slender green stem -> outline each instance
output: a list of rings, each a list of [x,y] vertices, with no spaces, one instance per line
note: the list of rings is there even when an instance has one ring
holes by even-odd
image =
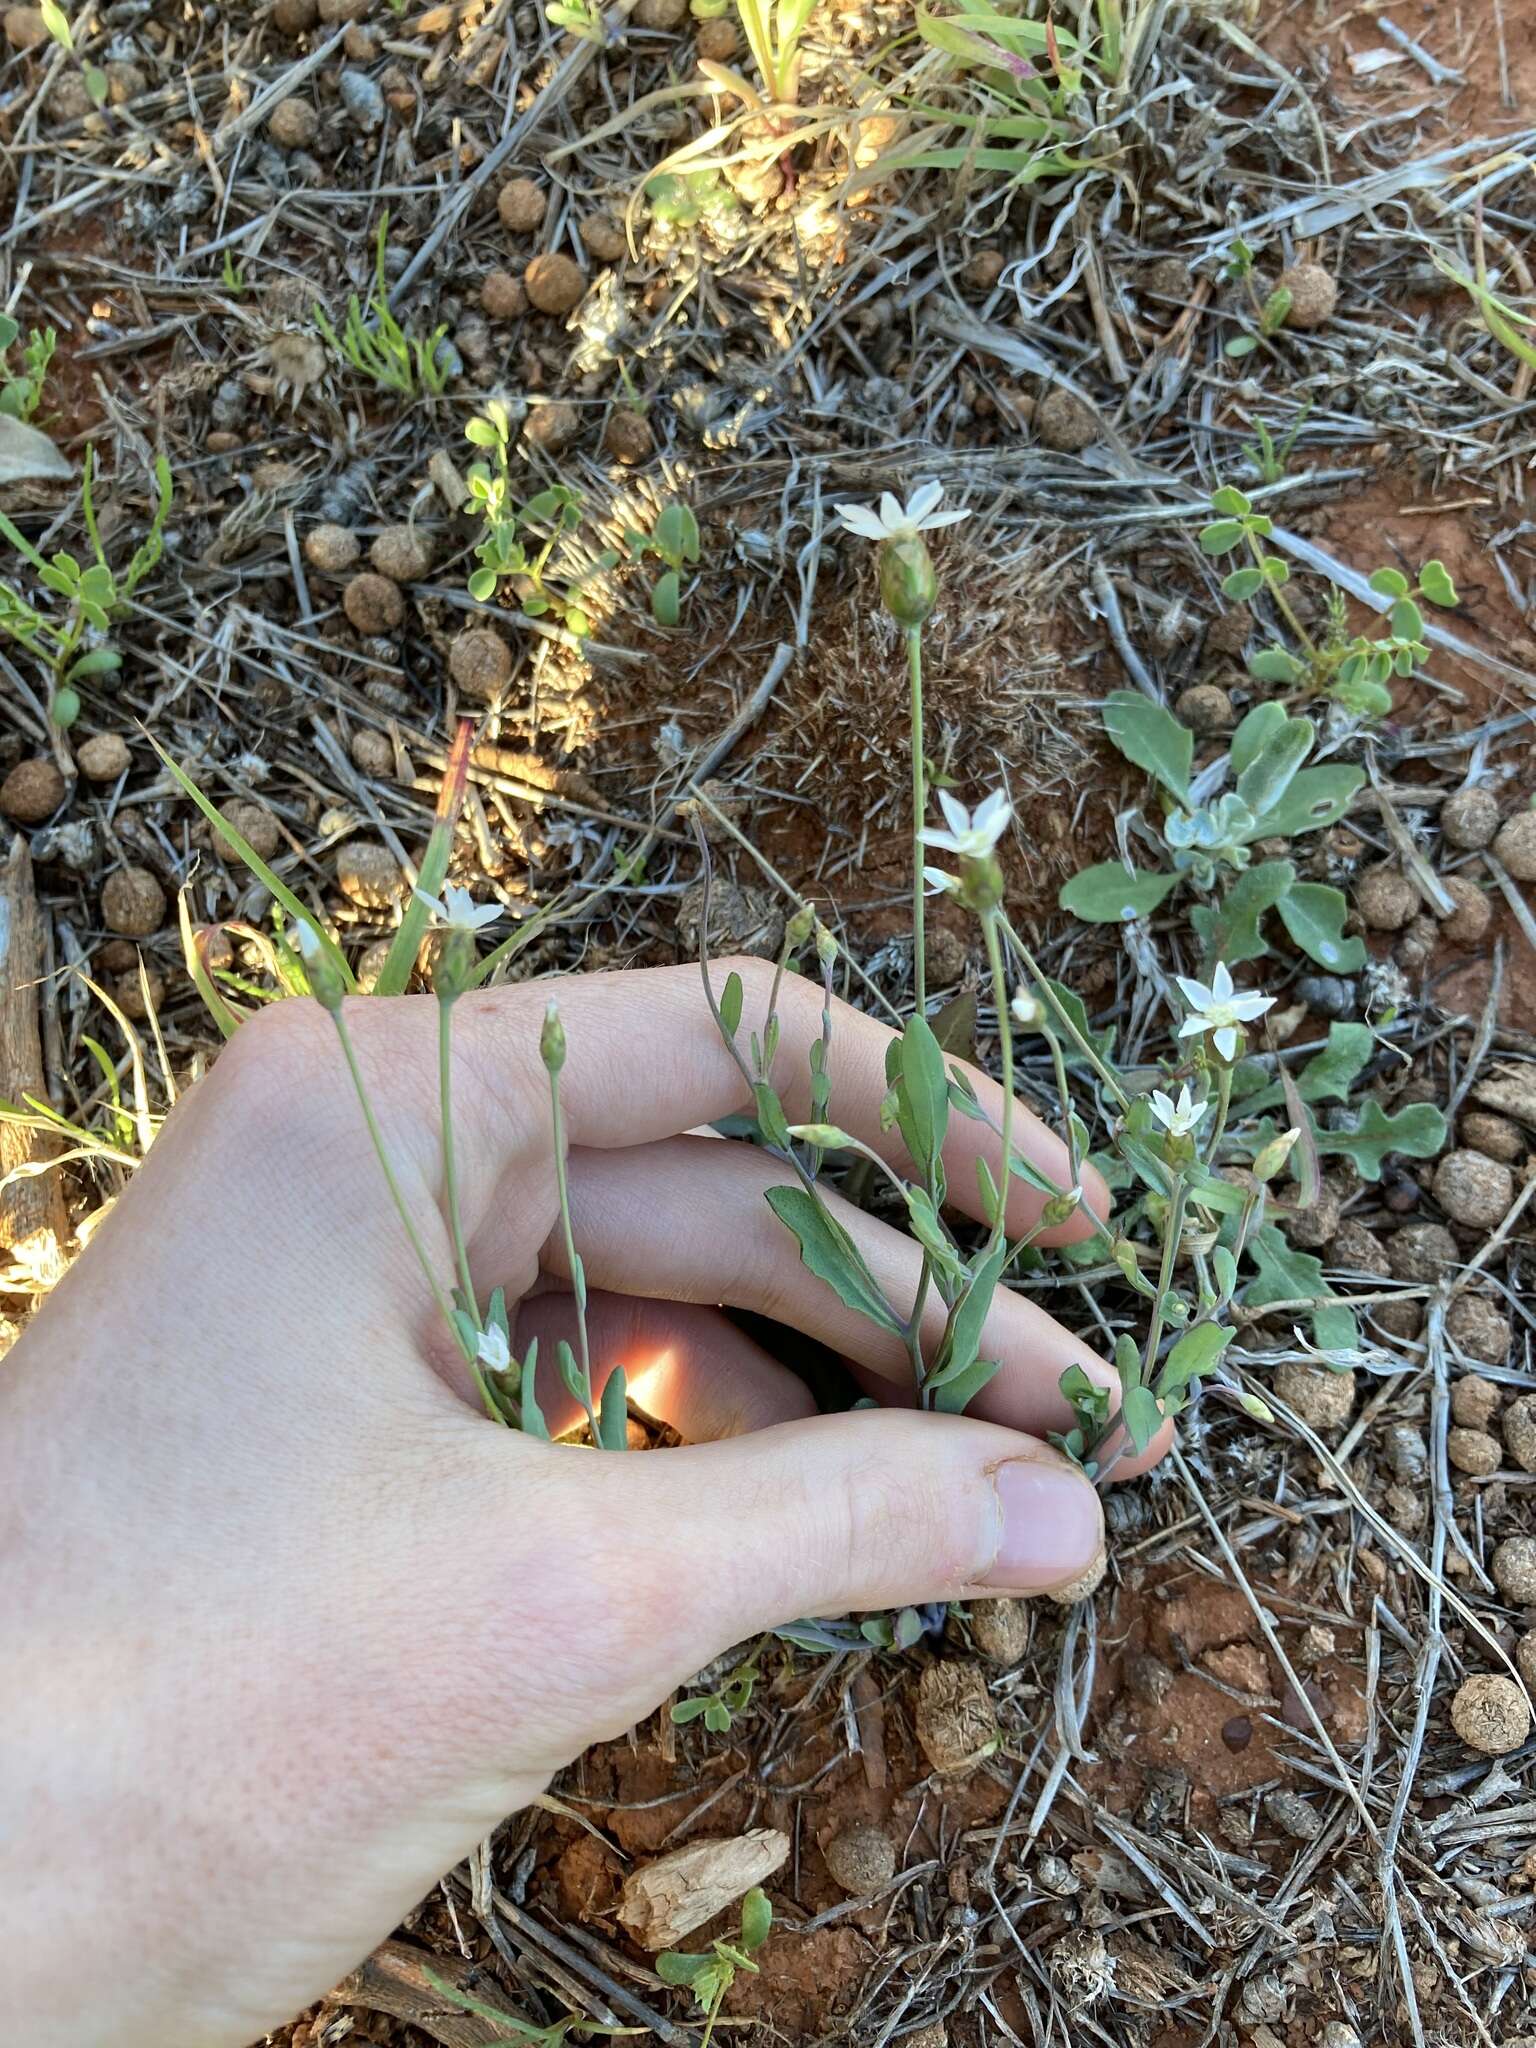
[[[569,1198],[565,1132],[558,1069],[550,1069],[550,1084],[554,1155],[562,1232],[577,1314],[578,1354],[581,1373],[581,1396],[594,1446],[599,1445],[598,1420],[592,1394],[590,1347],[587,1317],[587,1299],[584,1267],[575,1246]]]
[[[451,1305],[434,1269],[405,1200],[394,1172],[364,1084],[354,1047],[341,1008],[331,1012],[357,1098],[392,1199],[417,1260],[444,1320],[455,1336],[466,1356],[473,1362],[473,1356],[454,1319]]]
[[[1319,650],[1305,629],[1279,584],[1271,582],[1266,574],[1263,584],[1314,665],[1320,660]],[[1265,558],[1262,548],[1252,534],[1245,532],[1244,538],[1255,566],[1263,573]]]
[[[1183,1175],[1176,1175],[1171,1192],[1165,1224],[1157,1295],[1152,1307],[1142,1365],[1142,1382],[1150,1387],[1164,1322],[1166,1298],[1171,1288],[1178,1247],[1182,1237],[1187,1191]]]
[[[1082,1162],[1080,1157],[1072,1102],[1060,1040],[1055,1032],[1047,1028],[1042,1031],[1050,1050],[1069,1155],[1069,1162],[1074,1186],[1080,1186]]]
[[[1214,1168],[1217,1159],[1218,1149],[1226,1128],[1231,1104],[1233,1068],[1222,1062],[1217,1071],[1217,1112],[1210,1136],[1206,1157],[1207,1164]]]
[[[1060,1027],[1071,1040],[1122,1110],[1129,1110],[1131,1099],[1120,1080],[1077,1026],[1057,997],[1041,967],[1009,921],[1002,919],[1002,930],[1015,954],[1029,973],[1037,995],[1053,1013]]]
[[[926,1015],[926,964],[924,867],[921,834],[925,827],[927,795],[924,750],[924,729],[921,625],[906,628],[910,686],[910,719],[912,764],[913,916],[913,976],[917,1014]]]
[[[441,1145],[450,1230],[464,1304],[479,1328],[481,1320],[470,1271],[466,1242],[462,1225],[452,1108],[451,1061],[451,1018],[453,996],[439,997],[439,1065]]]
[[[1001,1132],[1001,1178],[998,1207],[989,1241],[993,1250],[1003,1240],[1012,1160],[1011,1137],[1015,1111],[1015,1080],[1012,1023],[999,934],[999,914],[994,908],[983,913],[982,923],[997,1015],[1001,1055],[1003,1100]]]

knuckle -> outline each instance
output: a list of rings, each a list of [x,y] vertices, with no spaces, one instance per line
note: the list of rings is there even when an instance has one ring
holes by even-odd
[[[212,1074],[220,1092],[241,1101],[255,1100],[274,1110],[300,1092],[309,1093],[332,1051],[332,1025],[317,1003],[292,998],[267,1004],[246,1021],[220,1055]]]

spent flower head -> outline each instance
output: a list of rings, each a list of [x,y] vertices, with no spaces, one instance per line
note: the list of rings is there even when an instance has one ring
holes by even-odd
[[[939,509],[944,494],[943,485],[931,480],[918,486],[905,506],[890,491],[882,494],[878,508],[839,503],[833,508],[849,531],[876,542],[909,540],[923,532],[952,525],[971,516],[968,508]]]
[[[444,888],[442,898],[436,898],[418,888],[413,891],[414,896],[432,915],[434,926],[439,930],[475,933],[501,916],[503,907],[498,903],[477,905],[466,888],[448,883]]]
[[[948,829],[926,828],[919,834],[923,844],[935,849],[952,852],[963,859],[981,860],[991,855],[1005,832],[1012,818],[1012,806],[1003,790],[994,791],[972,812],[941,789],[937,795]]]
[[[1212,1106],[1208,1100],[1196,1103],[1192,1100],[1190,1087],[1186,1084],[1181,1087],[1176,1101],[1160,1090],[1153,1090],[1151,1096],[1152,1113],[1170,1136],[1189,1136],[1196,1130]]]
[[[1251,992],[1238,992],[1226,964],[1218,962],[1209,985],[1185,976],[1174,977],[1191,1011],[1179,1029],[1179,1037],[1209,1033],[1219,1058],[1230,1063],[1237,1057],[1241,1025],[1259,1018],[1272,1007],[1276,999]]]

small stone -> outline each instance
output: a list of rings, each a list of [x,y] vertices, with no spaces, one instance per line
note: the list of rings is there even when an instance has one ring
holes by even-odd
[[[1508,1406],[1501,1421],[1505,1446],[1516,1465],[1525,1472],[1536,1473],[1536,1395],[1522,1395]]]
[[[1421,911],[1412,920],[1397,940],[1393,956],[1400,965],[1411,970],[1422,967],[1431,957],[1439,938],[1439,930],[1433,918]]]
[[[27,824],[40,823],[51,815],[64,800],[67,786],[62,772],[52,758],[34,757],[16,763],[0,785],[0,810],[18,823]]]
[[[262,859],[269,860],[277,854],[282,843],[280,825],[275,815],[262,804],[246,799],[238,799],[224,805],[224,815],[231,828],[241,836]],[[221,853],[227,858],[236,857],[234,845],[215,829],[215,838]]]
[[[377,61],[379,54],[379,44],[373,32],[359,23],[351,23],[344,32],[343,47],[348,58],[355,64],[370,65]]]
[[[1396,868],[1383,865],[1361,876],[1355,887],[1355,904],[1365,925],[1372,930],[1395,931],[1407,926],[1419,909],[1420,899],[1414,884]]]
[[[317,139],[319,128],[319,116],[310,102],[298,96],[291,96],[278,102],[268,117],[267,132],[273,142],[283,149],[310,149]]]
[[[1530,1731],[1530,1708],[1518,1683],[1502,1674],[1478,1674],[1467,1679],[1458,1690],[1451,1705],[1451,1722],[1456,1733],[1467,1746],[1485,1755],[1503,1755],[1523,1745]]]
[[[147,89],[148,81],[143,71],[132,63],[120,60],[112,60],[104,67],[109,89],[108,96],[110,105],[123,106],[140,97]]]
[[[1251,608],[1245,603],[1237,603],[1218,615],[1207,628],[1204,645],[1208,652],[1240,657],[1252,635],[1254,624]]]
[[[435,561],[435,548],[429,536],[415,526],[404,525],[384,529],[373,541],[369,550],[369,561],[374,570],[398,583],[419,582],[430,574]]]
[[[119,733],[105,732],[94,735],[82,743],[75,756],[82,773],[89,781],[103,783],[114,781],[131,766],[131,755],[128,745]]]
[[[386,735],[372,728],[364,727],[353,733],[348,751],[354,764],[364,775],[378,779],[392,774],[395,763],[394,748]]]
[[[1526,882],[1536,881],[1536,810],[1526,808],[1507,819],[1494,839],[1492,852],[1514,879]]]
[[[1298,977],[1295,987],[1296,998],[1319,1016],[1342,1021],[1353,1019],[1357,1014],[1359,1006],[1358,984],[1349,978],[1329,975],[1312,974]]]
[[[1491,1229],[1503,1219],[1515,1197],[1514,1177],[1509,1166],[1470,1149],[1447,1152],[1436,1167],[1433,1184],[1434,1199],[1452,1220],[1475,1229]]]
[[[1215,683],[1196,683],[1183,690],[1175,701],[1174,710],[1179,719],[1199,736],[1210,737],[1230,730],[1235,719],[1231,698],[1226,689]]]
[[[479,702],[490,702],[504,689],[513,672],[513,653],[498,633],[487,627],[474,627],[460,632],[451,644],[448,657],[449,672],[454,682],[465,695]]]
[[[830,1839],[823,1851],[830,1875],[848,1896],[864,1897],[880,1889],[890,1881],[896,1870],[896,1851],[888,1836],[875,1825],[859,1824],[842,1830]]]
[[[1126,1665],[1125,1681],[1128,1691],[1143,1705],[1158,1706],[1171,1690],[1175,1682],[1175,1673],[1159,1659],[1147,1653],[1141,1653],[1131,1658]]]
[[[562,252],[550,251],[534,257],[524,271],[523,284],[531,303],[537,310],[550,315],[566,315],[581,301],[586,289],[586,277],[574,259]]]
[[[1451,912],[1439,921],[1440,934],[1448,941],[1462,948],[1473,946],[1485,937],[1493,920],[1494,911],[1489,895],[1465,875],[1440,876],[1442,886],[1455,905]]]
[[[1386,1503],[1389,1518],[1394,1526],[1405,1535],[1411,1535],[1422,1527],[1426,1519],[1426,1505],[1422,1492],[1417,1488],[1399,1484],[1387,1488]]]
[[[1266,1816],[1284,1833],[1297,1841],[1313,1841],[1322,1833],[1323,1819],[1301,1794],[1285,1788],[1277,1788],[1265,1794],[1262,1803]]]
[[[1444,1225],[1431,1222],[1420,1222],[1406,1225],[1394,1233],[1386,1245],[1390,1276],[1412,1283],[1435,1284],[1461,1265],[1461,1255],[1455,1239]]]
[[[661,31],[677,29],[688,18],[689,0],[638,0],[631,19],[634,24],[642,28]]]
[[[1462,1145],[1493,1159],[1512,1165],[1517,1164],[1524,1154],[1525,1142],[1519,1127],[1510,1119],[1488,1111],[1472,1110],[1463,1113],[1458,1123],[1458,1134]]]
[[[1061,385],[1051,389],[1036,408],[1034,423],[1038,438],[1046,447],[1059,452],[1078,453],[1099,438],[1100,425],[1094,410],[1080,398]]]
[[[1451,1305],[1446,1318],[1446,1332],[1464,1354],[1487,1366],[1506,1364],[1513,1340],[1512,1324],[1489,1300],[1477,1295],[1463,1293]]]
[[[695,33],[695,47],[699,59],[719,63],[728,63],[736,55],[739,45],[739,38],[735,24],[724,17],[700,22]]]
[[[1297,1413],[1310,1427],[1321,1432],[1340,1428],[1350,1419],[1356,1394],[1356,1378],[1352,1369],[1339,1373],[1298,1361],[1287,1361],[1276,1369],[1274,1385],[1277,1396]]]
[[[336,863],[337,882],[342,891],[352,902],[369,909],[388,909],[403,900],[409,886],[394,856],[382,845],[364,840],[346,843],[338,852]]]
[[[1332,274],[1316,262],[1304,261],[1290,266],[1282,272],[1277,282],[1277,288],[1290,291],[1291,303],[1284,323],[1287,327],[1307,331],[1318,329],[1327,323],[1335,311],[1338,297],[1338,285]]]
[[[1479,850],[1491,844],[1499,825],[1499,806],[1491,792],[1479,786],[1471,786],[1455,792],[1442,803],[1439,815],[1441,833],[1451,846],[1464,850]]]
[[[160,928],[166,909],[166,899],[159,879],[144,867],[128,866],[109,874],[102,888],[101,899],[102,920],[107,929],[128,938],[148,937]]]
[[[541,226],[547,211],[547,195],[537,183],[526,177],[518,177],[511,180],[501,187],[497,200],[497,210],[502,223],[510,232],[520,234],[531,233]]]
[[[941,1772],[959,1771],[978,1762],[995,1750],[999,1735],[995,1713],[981,1665],[952,1660],[927,1666],[918,1683],[915,1716],[916,1737],[932,1769]]]
[[[331,523],[323,523],[311,529],[304,540],[304,555],[311,567],[324,574],[339,576],[354,568],[361,555],[361,542],[355,534],[345,527]]]
[[[1473,1477],[1487,1477],[1500,1468],[1501,1452],[1498,1440],[1483,1430],[1453,1427],[1447,1433],[1447,1454],[1450,1464],[1458,1471]]]
[[[644,462],[654,451],[654,436],[645,415],[627,407],[614,410],[605,427],[603,445],[609,456],[627,466]]]
[[[1353,2026],[1338,2020],[1327,2021],[1318,2036],[1317,2048],[1363,2048],[1361,2037]]]
[[[976,1648],[989,1662],[1004,1667],[1013,1667],[1022,1659],[1028,1649],[1031,1633],[1030,1610],[1027,1602],[1009,1597],[972,1601],[968,1609],[971,1636]]]
[[[114,984],[112,993],[119,1007],[131,1021],[143,1021],[158,1012],[164,1001],[166,986],[163,976],[146,965],[143,984],[137,969],[123,974]],[[148,984],[148,998],[146,1002],[144,983]]]
[[[1269,1667],[1263,1651],[1255,1644],[1239,1642],[1208,1650],[1201,1657],[1201,1663],[1218,1681],[1238,1691],[1254,1695],[1267,1695],[1270,1689]]]
[[[578,232],[582,243],[596,262],[611,265],[623,262],[628,254],[628,242],[622,229],[609,215],[595,214],[586,217],[581,221]]]
[[[1379,1237],[1356,1219],[1347,1216],[1340,1224],[1329,1249],[1329,1264],[1332,1270],[1374,1278],[1391,1277],[1392,1269],[1387,1248]]]
[[[6,39],[13,49],[25,51],[41,47],[50,41],[47,25],[40,8],[17,5],[6,10],[3,25]]]
[[[1536,1536],[1512,1536],[1499,1543],[1492,1554],[1491,1563],[1492,1576],[1501,1593],[1512,1603],[1523,1606],[1536,1604]]]
[[[1419,1483],[1426,1477],[1428,1469],[1428,1454],[1423,1436],[1408,1422],[1395,1422],[1384,1432],[1383,1449],[1389,1468],[1397,1479],[1406,1483]]]
[[[969,290],[980,293],[988,292],[996,285],[1006,265],[1006,259],[999,250],[983,249],[975,252],[961,268],[961,282]]]
[[[1182,302],[1188,299],[1194,288],[1194,277],[1190,266],[1182,257],[1167,254],[1153,262],[1142,275],[1139,287],[1151,297]]]
[[[1309,1624],[1303,1631],[1299,1641],[1298,1654],[1301,1661],[1308,1666],[1315,1666],[1324,1660],[1335,1655],[1337,1650],[1337,1639],[1333,1629],[1317,1624]]]
[[[363,572],[350,579],[343,595],[343,609],[349,621],[358,632],[371,636],[386,634],[400,628],[405,616],[405,601],[399,586],[389,578],[373,572]]]
[[[1451,1413],[1456,1423],[1472,1429],[1487,1430],[1501,1404],[1502,1394],[1497,1384],[1480,1375],[1466,1373],[1455,1382],[1451,1395]]]
[[[505,320],[521,317],[528,309],[528,296],[521,280],[515,277],[509,272],[498,268],[489,272],[481,284],[480,303],[484,312],[492,319]]]
[[[1080,1575],[1066,1584],[1051,1590],[1047,1596],[1058,1606],[1069,1608],[1091,1597],[1102,1583],[1107,1570],[1107,1550],[1101,1549],[1097,1559]]]
[[[531,407],[523,428],[525,437],[530,444],[549,453],[555,453],[565,448],[578,437],[581,427],[581,417],[575,405],[564,399],[553,399]]]

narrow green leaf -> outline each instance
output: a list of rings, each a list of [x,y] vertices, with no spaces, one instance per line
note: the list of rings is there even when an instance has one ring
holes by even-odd
[[[890,1331],[901,1332],[902,1320],[894,1313],[849,1234],[814,1196],[798,1186],[782,1186],[768,1189],[765,1197],[776,1216],[795,1235],[805,1267],[834,1290],[844,1305]]]
[[[1001,1361],[993,1358],[977,1358],[967,1370],[952,1377],[933,1395],[934,1412],[962,1415],[1001,1369]]]
[[[901,1039],[902,1107],[901,1128],[911,1156],[928,1178],[942,1152],[948,1121],[948,1085],[942,1049],[925,1017],[915,1014],[907,1020]]]
[[[750,1953],[760,1949],[767,1940],[772,1929],[773,1915],[771,1903],[765,1891],[756,1886],[743,1897],[740,1912],[741,1946]]]
[[[996,1246],[974,1271],[970,1284],[952,1312],[939,1358],[926,1383],[930,1391],[937,1391],[969,1371],[978,1358],[982,1333],[1002,1273],[1009,1257],[1009,1248],[1005,1240]]]
[[[1136,1385],[1125,1391],[1120,1412],[1121,1420],[1138,1455],[1144,1452],[1161,1427],[1164,1418],[1156,1396],[1146,1386]]]
[[[199,995],[218,1029],[226,1040],[232,1039],[247,1013],[231,1002],[215,984],[201,957],[189,913],[187,888],[178,891],[178,923],[185,965]]]
[[[628,1439],[627,1393],[626,1375],[623,1367],[615,1367],[604,1382],[599,1410],[597,1436],[598,1447],[609,1452],[627,1451]]]
[[[538,1339],[534,1338],[522,1363],[520,1377],[520,1398],[521,1426],[524,1433],[538,1440],[550,1441],[550,1432],[536,1394],[536,1377],[538,1357]]]
[[[1165,708],[1136,691],[1116,691],[1109,696],[1102,711],[1104,725],[1113,743],[1133,764],[1145,770],[1181,799],[1187,799],[1195,735]]]
[[[727,1034],[733,1039],[740,1025],[744,999],[744,987],[740,974],[733,970],[728,976],[719,1004],[721,1019]]]
[[[787,1119],[781,1102],[775,1090],[768,1083],[758,1082],[753,1089],[759,1127],[765,1142],[786,1153],[792,1145]]]

